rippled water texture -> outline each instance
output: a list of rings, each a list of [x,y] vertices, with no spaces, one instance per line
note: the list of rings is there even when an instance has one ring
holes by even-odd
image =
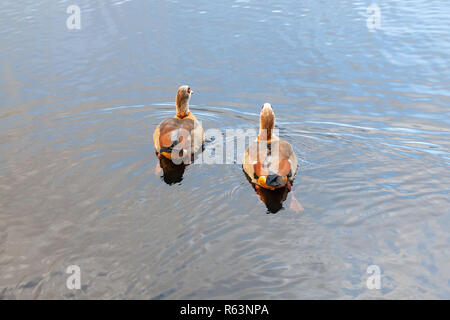
[[[67,8],[73,1],[0,1],[0,298],[128,298],[162,299],[221,298],[342,298],[450,298],[449,204],[450,88],[450,5],[448,1],[377,1],[381,12],[381,29],[369,30],[366,25],[368,1],[220,1],[76,1],[81,9],[81,30],[66,29]],[[195,91],[191,108],[206,129],[257,128],[261,103],[272,102],[281,136],[292,144],[300,165],[292,191],[276,215],[270,212],[247,180],[239,164],[188,166],[181,182],[169,185],[154,171],[157,162],[152,143],[152,131],[163,118],[173,115],[176,87],[187,82]],[[81,290],[66,289],[66,269],[70,264],[81,267]],[[369,290],[366,285],[368,265],[378,265],[381,271],[381,290]]]

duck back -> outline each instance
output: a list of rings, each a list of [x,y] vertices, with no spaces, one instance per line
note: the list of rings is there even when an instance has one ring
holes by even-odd
[[[189,116],[181,119],[176,117],[163,120],[155,130],[153,137],[154,144],[156,152],[160,153],[162,148],[170,148],[179,143],[181,143],[183,148],[185,148],[187,143],[191,143],[191,147],[192,153],[197,152],[204,142],[204,131],[200,124],[192,114]]]
[[[286,141],[278,139],[273,139],[270,141],[255,141],[251,143],[245,154],[243,168],[245,172],[251,180],[252,183],[259,184],[258,181],[259,177],[264,176],[268,185],[280,186],[284,186],[286,181],[288,180],[292,182],[297,171],[298,163],[294,152],[290,144]],[[266,182],[262,186],[266,187]]]

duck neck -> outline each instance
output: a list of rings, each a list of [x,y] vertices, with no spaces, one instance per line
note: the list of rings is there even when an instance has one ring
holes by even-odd
[[[188,100],[187,100],[177,103],[176,110],[177,108],[177,118],[182,118],[180,119],[187,117],[189,114],[190,113]]]
[[[274,129],[264,129],[260,128],[258,136],[258,140],[261,141],[270,141],[272,138],[272,130]]]

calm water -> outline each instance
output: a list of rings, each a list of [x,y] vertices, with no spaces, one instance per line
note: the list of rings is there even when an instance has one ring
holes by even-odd
[[[0,298],[102,298],[188,298],[272,298],[276,299],[319,298],[450,298],[450,214],[449,210],[450,154],[450,5],[448,1],[378,1],[382,29],[370,31],[366,26],[367,8],[372,1],[242,1],[130,1],[24,1],[2,0],[0,10]],[[270,213],[243,174],[240,164],[188,166],[180,183],[167,185],[155,170],[157,162],[152,143],[152,132],[160,121],[174,112],[173,102],[178,85],[187,83],[195,90],[191,107],[206,129],[257,128],[261,103],[272,102],[281,136],[291,142],[301,165],[292,191],[277,214]],[[82,290],[66,289],[66,269],[70,264],[81,267]],[[75,2],[81,7],[81,30],[66,29],[67,7]],[[367,266],[376,264],[381,270],[381,290],[367,289]]]

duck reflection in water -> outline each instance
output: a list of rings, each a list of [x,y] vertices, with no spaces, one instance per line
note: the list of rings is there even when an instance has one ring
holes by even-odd
[[[287,200],[287,196],[290,191],[288,187],[279,188],[274,190],[263,188],[258,185],[253,183],[249,176],[246,174],[248,181],[252,184],[253,188],[260,199],[265,205],[267,209],[268,213],[277,214],[283,207],[283,203]],[[291,195],[291,201],[289,207],[289,209],[294,211],[298,213],[304,210],[302,206],[293,193]]]
[[[162,178],[164,182],[170,185],[181,182],[182,181],[186,166],[185,164],[174,164],[172,160],[167,158],[163,156],[159,156],[159,162],[155,170],[155,175],[159,175],[163,172]]]
[[[170,185],[177,183],[180,183],[183,179],[183,177],[186,167],[195,162],[199,155],[205,150],[203,145],[196,153],[180,157],[180,164],[175,164],[172,158],[170,159],[161,154],[156,153],[159,160],[156,165],[155,170],[155,175],[161,175],[161,171],[163,173],[162,177],[161,177],[163,181]]]

